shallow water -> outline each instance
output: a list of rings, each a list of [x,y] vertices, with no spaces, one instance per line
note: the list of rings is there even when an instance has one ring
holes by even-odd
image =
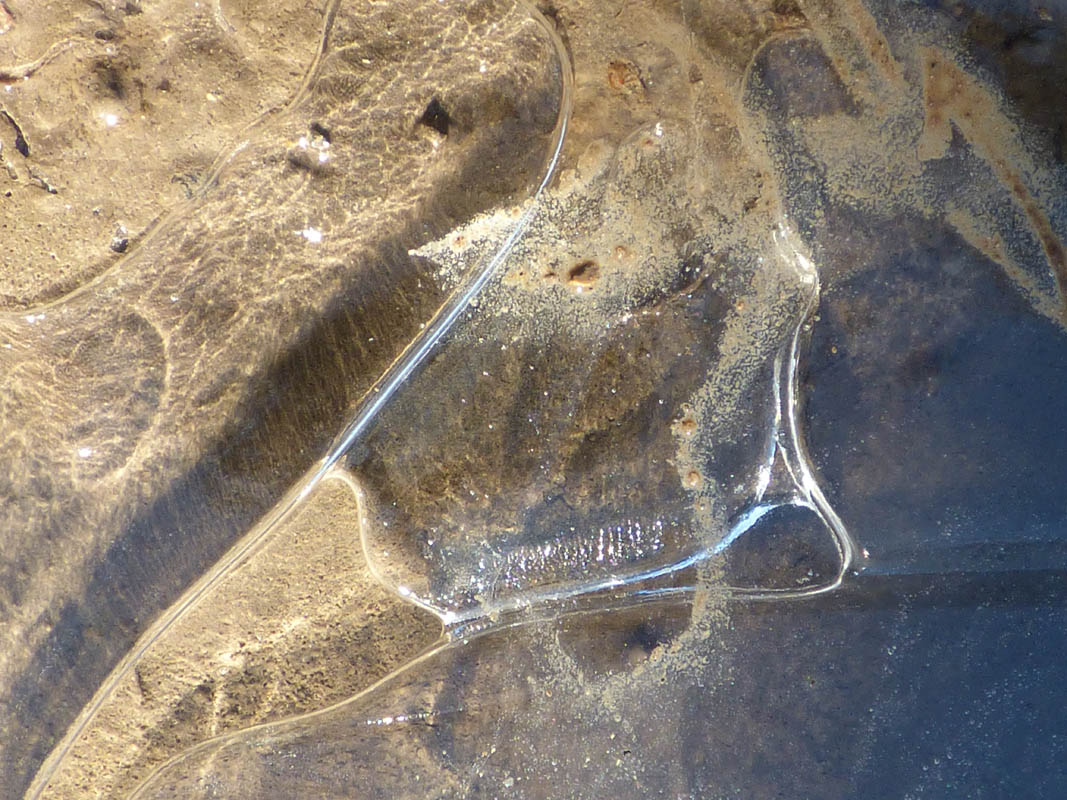
[[[110,269],[67,298],[4,316],[11,542],[9,617],[17,646],[4,664],[8,707],[31,735],[4,741],[3,757],[22,787],[81,706],[97,694],[39,776],[31,796],[229,796],[855,796],[1055,796],[1063,776],[1062,670],[1065,534],[1067,336],[1063,124],[1021,76],[1034,64],[1060,72],[1065,20],[1060,9],[914,6],[848,2],[608,8],[561,4],[546,18],[509,3],[337,6],[305,87],[286,108],[252,126],[201,191]],[[76,543],[76,555],[47,568],[47,540]],[[307,537],[311,518],[325,544],[284,555]],[[379,654],[353,671],[338,654]]]
[[[453,287],[432,275],[432,264],[407,252],[480,210],[525,201],[541,179],[555,140],[561,77],[553,46],[528,15],[489,8],[463,15],[393,4],[375,11],[326,8],[317,13],[327,52],[306,51],[307,78],[288,103],[251,124],[198,178],[198,191],[144,234],[119,262],[58,301],[6,312],[0,320],[5,501],[0,526],[4,547],[3,615],[10,642],[2,663],[5,726],[4,771],[27,779],[136,638],[314,465],[351,415],[353,407],[416,335]],[[449,110],[446,119],[423,119],[434,103]]]

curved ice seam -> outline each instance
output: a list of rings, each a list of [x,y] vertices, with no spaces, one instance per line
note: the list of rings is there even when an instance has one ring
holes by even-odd
[[[718,588],[729,598],[743,600],[785,600],[811,597],[833,591],[840,587],[854,563],[857,549],[850,533],[823,493],[812,471],[800,431],[797,415],[797,391],[801,336],[819,304],[820,286],[816,267],[796,244],[796,235],[787,221],[781,220],[772,237],[784,261],[796,270],[802,281],[810,286],[810,295],[790,338],[776,356],[773,367],[775,415],[765,462],[760,466],[760,482],[753,502],[734,518],[724,535],[713,544],[701,547],[685,557],[664,565],[625,575],[609,574],[602,579],[525,592],[505,600],[477,606],[458,612],[431,606],[422,601],[417,602],[442,617],[452,638],[465,639],[489,627],[488,617],[525,611],[530,605],[558,602],[597,592],[653,580],[687,569],[721,554],[773,510],[789,505],[809,509],[816,514],[826,527],[838,552],[838,569],[833,578],[823,583],[796,589],[783,589],[724,586]],[[764,494],[770,482],[774,459],[779,450],[798,494],[787,502],[764,502]]]

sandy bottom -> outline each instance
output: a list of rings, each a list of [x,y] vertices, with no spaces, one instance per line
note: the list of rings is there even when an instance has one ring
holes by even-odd
[[[74,747],[44,797],[124,797],[154,767],[196,742],[253,724],[328,705],[371,685],[433,643],[442,634],[438,619],[385,591],[370,574],[358,543],[356,498],[345,482],[329,479],[251,555],[220,582],[158,640],[116,688]]]

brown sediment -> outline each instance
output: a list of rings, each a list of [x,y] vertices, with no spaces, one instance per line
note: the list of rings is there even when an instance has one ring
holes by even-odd
[[[968,242],[995,260],[1039,311],[1062,325],[1067,320],[1064,299],[1067,288],[1067,260],[1062,237],[1046,211],[1057,191],[1053,172],[1039,167],[1042,143],[1031,131],[1020,130],[1007,109],[1004,97],[958,65],[959,54],[951,37],[936,45],[928,45],[929,35],[889,26],[893,37],[882,33],[862,3],[814,1],[803,5],[812,35],[836,77],[820,78],[826,85],[822,99],[798,92],[792,103],[820,101],[824,107],[817,114],[806,108],[790,108],[789,136],[798,138],[823,173],[825,191],[835,204],[883,217],[904,213],[948,220]],[[966,157],[949,151],[954,129],[990,167],[991,179],[977,171],[969,181],[974,190],[941,196],[934,160]],[[1034,244],[1005,222],[1005,215],[992,206],[999,190],[990,179],[1000,182],[1008,200],[1033,231]],[[864,264],[862,228],[826,233],[837,249],[855,239],[850,248],[854,267]],[[787,34],[766,45],[783,49],[766,68],[774,72],[788,69],[786,62],[804,34]],[[821,207],[804,210],[817,231],[829,224]],[[837,271],[849,268],[850,260],[842,257],[825,265]],[[921,84],[905,75],[905,65],[913,65]],[[848,102],[831,102],[843,91]],[[1045,266],[1052,285],[1041,276]]]
[[[830,55],[836,69],[846,84],[851,88],[861,79],[868,66],[873,67],[875,74],[872,78],[864,78],[863,83],[869,90],[881,82],[899,90],[904,86],[899,64],[887,39],[861,0],[796,0],[798,5],[826,52]]]
[[[0,542],[0,615],[8,646],[0,649],[0,795],[21,793],[49,750],[142,631],[270,507],[325,449],[359,398],[441,303],[440,287],[406,251],[497,202],[511,208],[538,179],[557,114],[560,76],[546,36],[524,11],[502,7],[503,24],[482,41],[466,25],[450,26],[427,14],[403,28],[419,45],[375,52],[376,66],[328,52],[303,102],[250,132],[248,144],[226,160],[214,183],[143,247],[132,248],[97,280],[45,307],[0,314]],[[31,265],[37,244],[66,247],[64,218],[38,206],[18,216],[12,198],[3,198],[4,252],[4,277],[46,291],[61,269],[36,278]],[[391,2],[382,17],[362,11],[338,15],[331,42],[371,48],[404,11]],[[437,93],[462,134],[434,148],[414,123]],[[32,125],[6,100],[47,73],[1,93],[28,140],[31,159],[46,150],[39,117]],[[63,184],[55,196],[20,183],[10,190],[45,203],[65,203]],[[397,72],[432,74],[436,85],[394,80]],[[203,42],[197,16],[184,15],[192,43]],[[13,128],[2,124],[3,158],[24,158],[7,144]],[[90,94],[112,83],[105,68],[99,85],[70,84]],[[119,197],[122,189],[99,174],[98,190]],[[152,148],[124,142],[134,156],[153,158]],[[20,224],[34,227],[36,238],[19,239]],[[82,248],[78,268],[90,264],[90,248]],[[438,14],[450,19],[454,10],[427,3]],[[263,27],[269,20],[252,17],[238,23]],[[104,167],[121,169],[132,162],[116,158]],[[189,119],[174,134],[198,132]],[[142,672],[142,683],[152,695],[152,676]],[[151,180],[129,173],[142,190]],[[180,93],[172,76],[166,92]],[[59,70],[70,50],[52,63]]]
[[[599,276],[600,268],[596,261],[590,260],[583,260],[576,264],[568,270],[568,281],[573,286],[581,288],[590,288],[594,286]]]
[[[1058,314],[1063,323],[1067,323],[1067,252],[1043,208],[1043,204],[1023,176],[1039,174],[1021,144],[1018,129],[1001,112],[994,98],[976,81],[957,66],[943,53],[930,47],[920,50],[924,71],[925,127],[917,149],[921,159],[942,157],[950,143],[952,124],[990,166],[1029,222],[1041,245],[1058,288],[1060,303]]]
[[[625,61],[617,60],[611,62],[608,68],[607,77],[608,83],[611,88],[617,90],[640,88],[642,83],[637,68],[631,62]]]
[[[946,211],[945,219],[969,244],[1001,267],[1035,309],[1051,320],[1061,321],[1063,317],[1062,305],[1050,296],[1046,288],[1039,283],[1031,272],[1022,268],[1014,258],[1000,235],[983,226],[974,213],[964,208],[951,207]]]
[[[0,130],[0,177],[6,170],[0,238],[21,243],[16,253],[7,247],[0,255],[0,309],[29,309],[69,293],[114,265],[124,255],[110,246],[118,228],[127,229],[131,254],[154,223],[204,186],[217,155],[237,144],[241,130],[265,113],[282,106],[299,87],[322,29],[322,13],[285,2],[252,13],[233,13],[233,25],[224,27],[208,2],[193,10],[167,0],[136,10],[91,5],[68,13],[56,11],[20,17],[4,35],[4,52],[17,65],[0,67],[1,105],[21,127],[31,151],[15,153]],[[255,46],[266,36],[274,43],[269,49]]]
[[[440,620],[409,605],[376,583],[360,550],[357,499],[342,481],[326,480],[291,519],[275,530],[257,551],[224,578],[157,642],[119,684],[70,752],[42,798],[125,797],[147,773],[180,750],[217,735],[331,704],[364,689],[429,646],[441,635]]]

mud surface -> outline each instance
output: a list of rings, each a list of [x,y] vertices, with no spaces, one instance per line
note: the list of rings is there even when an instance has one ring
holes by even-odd
[[[127,795],[151,768],[181,749],[207,738],[342,700],[377,681],[441,637],[439,621],[382,589],[369,572],[355,537],[338,535],[357,514],[354,497],[341,482],[329,481],[249,559],[245,561],[134,667],[117,688],[69,757],[49,791],[56,797]]]

